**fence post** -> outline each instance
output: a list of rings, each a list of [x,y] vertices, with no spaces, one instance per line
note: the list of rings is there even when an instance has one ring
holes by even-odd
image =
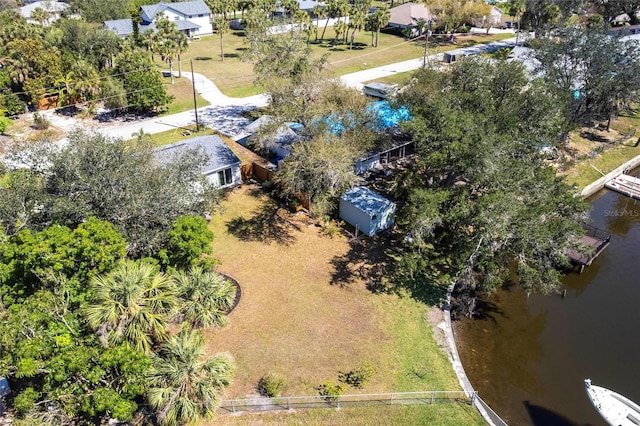
[[[287,406],[288,410],[291,410],[290,404],[291,400],[288,396],[287,399]]]
[[[235,415],[236,411],[235,408],[235,404],[234,400],[231,401],[232,405],[232,411]]]
[[[477,396],[477,391],[473,391],[471,398],[470,404],[473,405],[475,403]]]
[[[434,404],[435,396],[433,390],[431,393],[431,404]]]
[[[339,396],[336,398],[337,402],[337,409],[340,410],[340,396]]]

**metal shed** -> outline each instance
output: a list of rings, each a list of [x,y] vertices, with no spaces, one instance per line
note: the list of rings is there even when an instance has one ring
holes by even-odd
[[[354,187],[349,190],[341,197],[339,207],[339,216],[358,230],[370,236],[389,228],[393,225],[396,206],[393,202],[372,191],[365,187]]]

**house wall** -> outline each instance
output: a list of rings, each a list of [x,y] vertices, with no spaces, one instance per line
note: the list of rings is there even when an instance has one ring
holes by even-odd
[[[242,183],[241,170],[239,164],[230,165],[231,169],[232,179],[231,183],[225,184],[219,187],[219,177],[218,172],[227,169],[228,167],[206,173],[206,177],[212,184],[221,188],[226,188],[234,186]]]
[[[211,22],[210,14],[206,14],[203,16],[194,15],[192,16],[187,16],[179,14],[172,10],[168,9],[164,11],[164,15],[171,21],[182,20],[188,20],[200,26],[200,27],[197,33],[199,35],[205,35],[213,33]]]
[[[341,198],[339,204],[339,217],[351,225],[359,228],[359,232],[372,236],[376,233],[372,225],[371,218],[364,212],[349,202]]]

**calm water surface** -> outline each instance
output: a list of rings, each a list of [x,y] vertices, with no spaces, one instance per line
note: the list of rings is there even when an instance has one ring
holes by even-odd
[[[640,404],[640,202],[608,191],[591,201],[593,224],[612,233],[611,244],[590,267],[585,268],[583,274],[571,273],[565,277],[566,296],[528,296],[516,287],[500,293],[489,301],[492,309],[485,319],[459,321],[454,327],[461,358],[469,379],[481,396],[510,425],[562,426],[583,425],[606,426],[605,422],[590,404],[584,388],[583,379],[590,377],[594,383],[614,390]]]

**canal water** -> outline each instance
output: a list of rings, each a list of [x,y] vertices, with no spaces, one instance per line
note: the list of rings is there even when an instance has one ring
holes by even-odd
[[[612,234],[610,246],[581,274],[571,272],[563,279],[567,295],[542,296],[526,294],[515,285],[489,299],[486,314],[482,319],[457,321],[454,330],[462,363],[471,382],[480,395],[509,425],[564,426],[580,425],[607,426],[604,421],[591,405],[584,388],[584,378],[591,378],[594,384],[609,388],[640,404],[640,202],[606,190],[591,200],[593,225]]]

